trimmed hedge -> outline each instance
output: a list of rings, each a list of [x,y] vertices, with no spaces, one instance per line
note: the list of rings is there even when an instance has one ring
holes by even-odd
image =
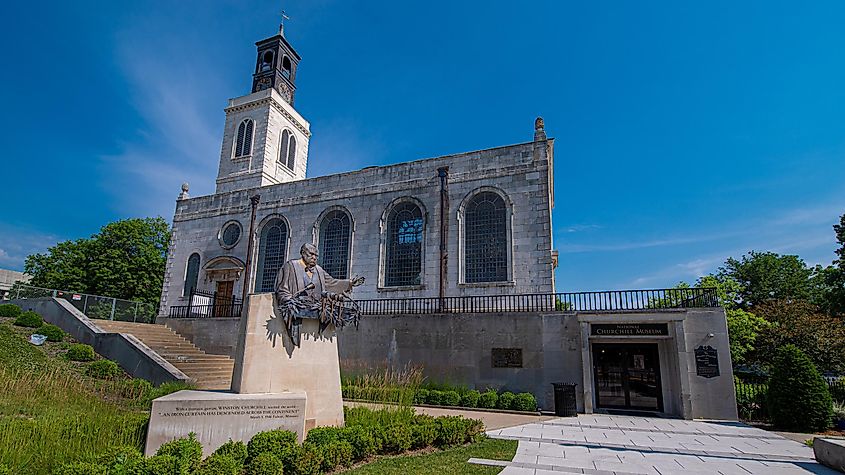
[[[498,399],[496,406],[498,409],[502,409],[506,410],[511,409],[515,396],[512,392],[507,391],[499,394]]]
[[[477,407],[481,395],[479,391],[475,390],[472,390],[465,392],[461,399],[461,405],[464,407],[473,408]]]
[[[95,378],[102,379],[111,379],[119,376],[122,372],[117,363],[107,359],[103,359],[90,363],[86,369],[86,374]]]
[[[65,336],[65,333],[62,329],[55,325],[44,323],[41,327],[36,330],[37,333],[43,335],[47,337],[47,341],[56,342],[62,342]]]
[[[270,452],[263,452],[252,458],[246,467],[246,475],[283,475],[284,471],[284,465],[282,459]]]
[[[482,393],[476,390],[469,390],[464,388],[452,389],[436,389],[420,388],[413,392],[413,404],[418,405],[423,404],[441,406],[511,410],[527,412],[535,412],[537,408],[536,398],[530,393],[525,392],[517,395],[507,390],[501,394],[492,389]],[[382,396],[392,392],[399,394],[401,390],[394,388],[381,389],[372,391],[355,386],[342,386],[342,394],[344,398],[382,402],[387,401]],[[404,393],[410,400],[411,389]],[[398,395],[392,400],[398,400]]]
[[[232,456],[215,453],[203,460],[199,468],[195,473],[198,475],[240,475],[243,467],[242,463],[238,463]]]
[[[478,408],[486,408],[491,409],[496,408],[498,400],[498,394],[492,390],[488,390],[480,395],[478,403]]]
[[[830,426],[833,412],[832,401],[827,385],[810,359],[796,346],[790,344],[778,349],[775,356],[768,393],[769,413],[773,424],[780,429],[795,432],[814,432],[826,430]]]
[[[241,466],[246,462],[248,455],[247,446],[241,441],[234,441],[230,439],[214,451],[212,455],[218,455],[231,457],[234,460]]]
[[[533,412],[537,410],[537,404],[536,399],[533,394],[525,392],[516,395],[511,405],[511,409],[521,411]]]
[[[32,311],[28,311],[19,314],[15,320],[13,325],[32,328],[38,328],[42,326],[44,322],[42,317],[38,314]]]
[[[21,308],[16,305],[12,304],[0,304],[0,317],[11,318],[17,318],[22,312]],[[0,471],[0,474],[2,474],[2,471]]]
[[[176,439],[162,444],[156,452],[156,456],[169,456],[173,458],[175,471],[171,473],[181,475],[188,475],[194,473],[199,467],[202,457],[202,445],[197,441],[194,433],[190,433],[188,437]]]
[[[78,343],[70,345],[70,346],[66,354],[69,359],[73,361],[77,361],[84,362],[93,361],[96,356],[92,346],[85,344]]]

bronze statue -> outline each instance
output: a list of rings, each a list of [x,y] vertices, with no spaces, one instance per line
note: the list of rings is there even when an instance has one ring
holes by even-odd
[[[300,329],[303,318],[319,319],[320,325],[319,330],[321,334],[331,323],[339,329],[348,324],[358,324],[360,313],[357,305],[351,298],[351,289],[364,283],[364,277],[356,277],[350,280],[344,279],[335,279],[317,264],[318,252],[316,246],[310,243],[304,243],[300,249],[301,258],[287,261],[278,272],[275,284],[277,302],[289,336],[296,346],[300,346]]]

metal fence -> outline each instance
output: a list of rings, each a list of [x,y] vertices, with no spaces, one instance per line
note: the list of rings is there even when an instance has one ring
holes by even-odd
[[[769,384],[765,382],[758,383],[752,382],[747,382],[737,379],[735,382],[737,406],[740,419],[746,421],[765,422],[769,422],[769,412],[767,403]],[[839,378],[837,379],[826,379],[829,391],[833,400],[841,404],[845,404],[845,379]]]
[[[61,298],[66,300],[89,318],[146,323],[154,323],[156,316],[156,306],[146,303],[115,298],[61,290],[44,288],[27,285],[17,284],[9,291],[9,299],[24,299],[48,297]]]
[[[459,313],[583,311],[609,311],[719,307],[715,288],[681,288],[679,289],[657,289],[536,294],[492,295],[476,296],[416,298],[382,299],[357,300],[362,314],[377,315],[407,314]]]
[[[206,292],[194,289],[190,293],[187,306],[171,306],[168,315],[171,318],[225,318],[240,317],[242,310],[242,299],[232,296],[219,294],[216,292]]]

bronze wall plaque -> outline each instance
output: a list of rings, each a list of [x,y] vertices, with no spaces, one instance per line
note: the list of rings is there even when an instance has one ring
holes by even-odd
[[[523,368],[522,349],[520,348],[492,348],[491,352],[492,360],[492,368]]]
[[[716,377],[720,375],[717,350],[709,346],[700,346],[695,349],[696,375],[708,378]]]

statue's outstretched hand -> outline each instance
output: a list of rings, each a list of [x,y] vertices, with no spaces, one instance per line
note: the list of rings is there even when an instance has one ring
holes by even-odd
[[[363,284],[365,280],[365,278],[361,276],[357,276],[352,279],[351,284],[354,288]]]

